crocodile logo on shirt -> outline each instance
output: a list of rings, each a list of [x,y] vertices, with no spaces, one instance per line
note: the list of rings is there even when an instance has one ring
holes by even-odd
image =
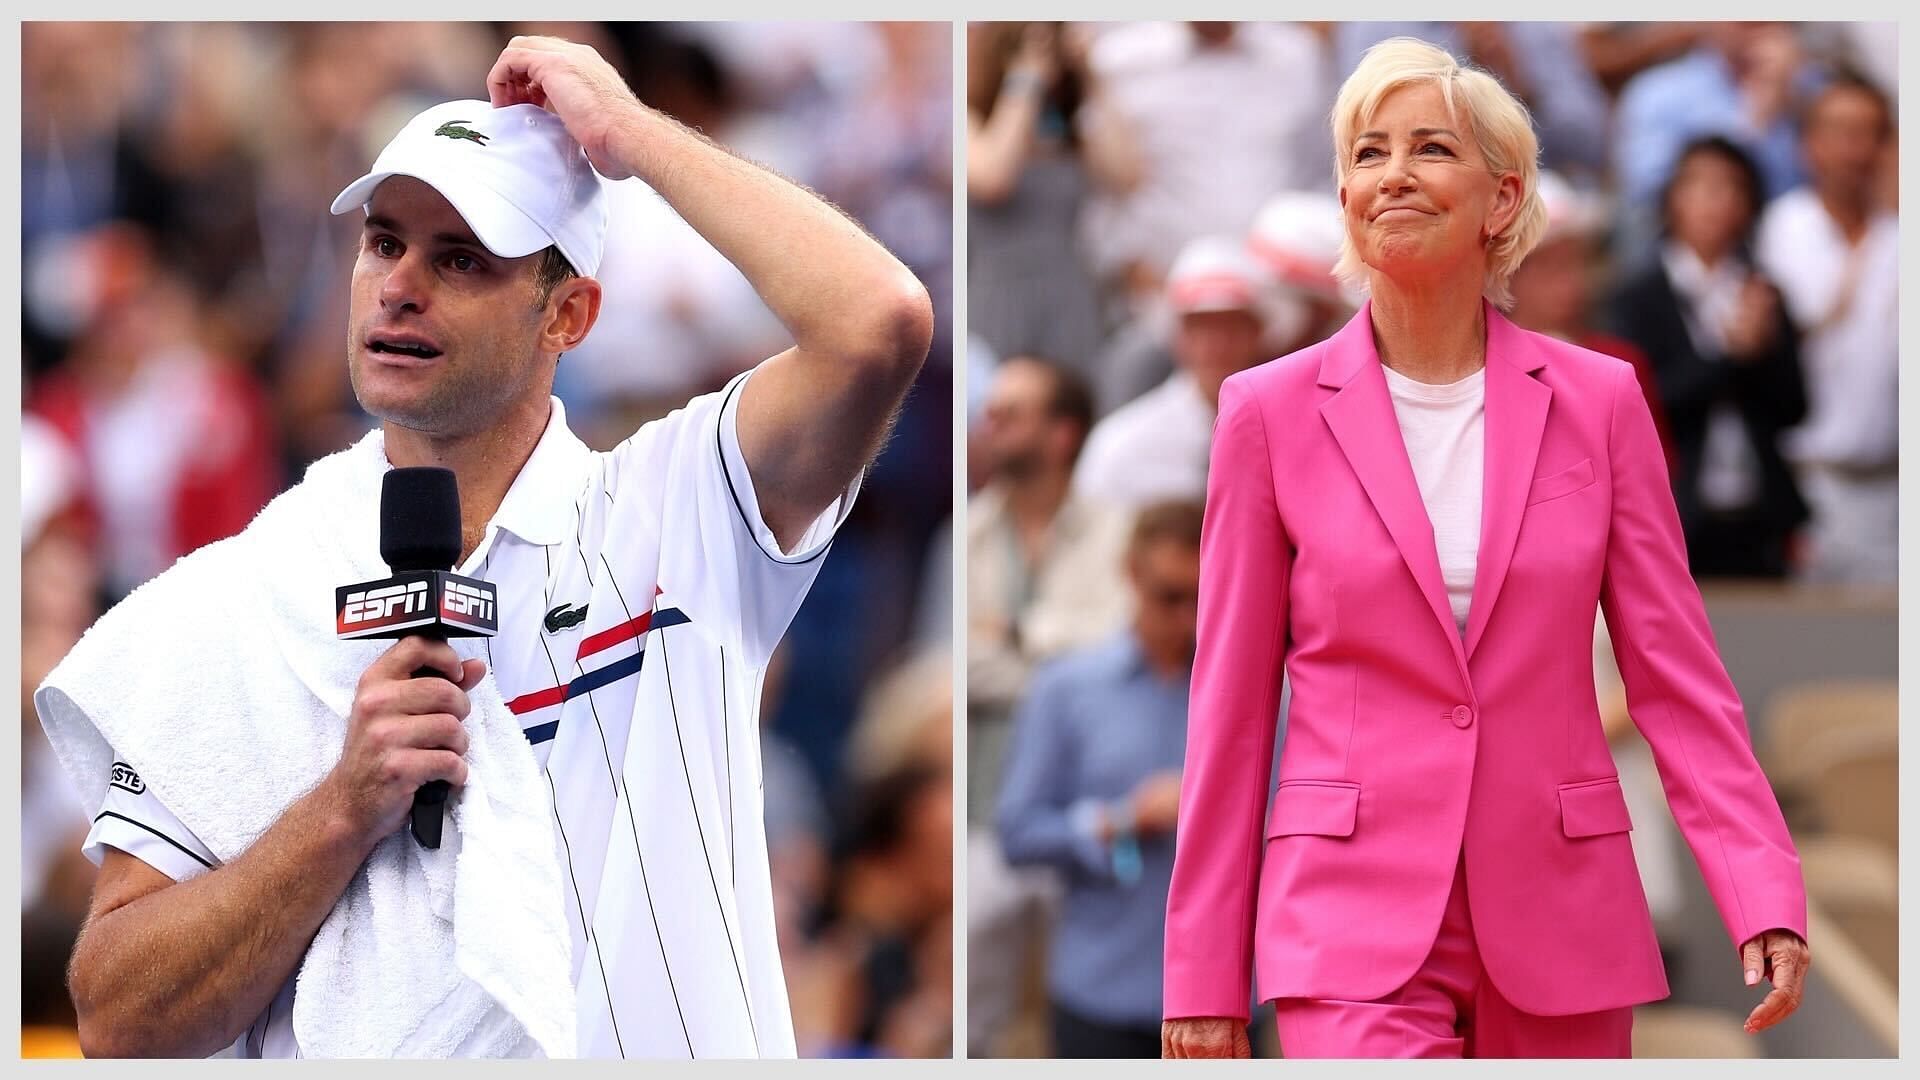
[[[478,145],[485,146],[489,136],[464,126],[469,121],[461,120],[450,120],[437,127],[432,134],[458,140],[472,141]]]
[[[579,625],[585,621],[588,611],[588,605],[582,605],[576,610],[569,610],[571,604],[561,604],[545,614],[544,625],[550,635]]]
[[[144,782],[130,766],[123,762],[116,762],[111,766],[110,785],[127,791],[136,795],[145,794],[146,788]]]

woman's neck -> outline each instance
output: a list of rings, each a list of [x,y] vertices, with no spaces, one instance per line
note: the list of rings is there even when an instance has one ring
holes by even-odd
[[[1460,275],[1450,279],[1408,286],[1375,274],[1373,279],[1371,318],[1373,336],[1380,359],[1388,367],[1421,383],[1446,384],[1468,377],[1484,365],[1486,329],[1480,275]]]

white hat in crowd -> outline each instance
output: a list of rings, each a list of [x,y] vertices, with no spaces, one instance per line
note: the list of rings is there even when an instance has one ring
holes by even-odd
[[[1298,298],[1279,288],[1272,275],[1242,241],[1226,236],[1201,236],[1189,242],[1181,251],[1169,271],[1165,286],[1169,306],[1176,315],[1241,310],[1249,312],[1259,320],[1268,339],[1284,341],[1299,333],[1306,314]]]
[[[1203,236],[1190,241],[1180,252],[1169,272],[1166,283],[1167,296],[1172,308],[1179,314],[1219,311],[1246,310],[1260,317],[1265,293],[1271,291],[1273,283],[1269,274],[1240,242],[1225,236]]]
[[[1357,306],[1358,298],[1333,275],[1343,234],[1342,210],[1336,195],[1307,191],[1285,191],[1271,197],[1256,214],[1247,244],[1280,282],[1317,298]]]
[[[557,116],[537,106],[523,103],[495,109],[487,101],[463,100],[434,105],[411,119],[379,154],[370,172],[346,187],[330,206],[335,215],[367,205],[379,184],[394,175],[411,176],[433,187],[453,206],[487,250],[503,258],[519,258],[555,245],[579,274],[590,277],[599,270],[609,218],[598,175]]]
[[[1590,235],[1604,230],[1609,219],[1603,197],[1578,190],[1558,173],[1542,169],[1538,174],[1537,189],[1547,212],[1547,230],[1542,242],[1575,235]]]

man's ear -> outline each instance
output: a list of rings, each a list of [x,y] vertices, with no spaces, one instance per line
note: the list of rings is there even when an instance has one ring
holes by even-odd
[[[546,307],[540,342],[541,351],[556,354],[572,351],[585,339],[597,319],[603,291],[598,281],[590,277],[575,276],[567,279],[555,287]]]

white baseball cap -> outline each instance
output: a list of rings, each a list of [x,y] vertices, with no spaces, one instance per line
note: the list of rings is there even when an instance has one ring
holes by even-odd
[[[1536,187],[1547,213],[1547,230],[1541,241],[1555,240],[1568,236],[1590,236],[1603,231],[1607,225],[1607,211],[1602,197],[1581,191],[1556,172],[1543,169],[1538,174]]]
[[[1167,298],[1174,311],[1180,314],[1219,311],[1244,310],[1259,316],[1264,316],[1264,301],[1273,284],[1270,274],[1251,255],[1244,245],[1229,237],[1203,236],[1190,241],[1180,252],[1169,271],[1166,283]]]
[[[1344,229],[1341,206],[1334,195],[1310,191],[1283,191],[1270,198],[1255,216],[1248,245],[1282,283],[1331,301],[1346,301],[1341,284],[1334,276]]]
[[[1228,236],[1215,235],[1196,237],[1181,250],[1170,269],[1165,286],[1168,305],[1176,315],[1242,310],[1254,315],[1270,339],[1287,340],[1299,333],[1306,314],[1298,297],[1280,287],[1266,267],[1241,240]]]
[[[378,155],[371,171],[347,186],[330,205],[334,215],[366,207],[379,184],[392,176],[410,176],[432,186],[453,206],[487,250],[503,258],[519,258],[555,245],[579,274],[590,277],[598,271],[604,250],[609,213],[597,173],[557,116],[535,105],[522,103],[495,109],[487,101],[465,100],[437,104],[412,118]]]

